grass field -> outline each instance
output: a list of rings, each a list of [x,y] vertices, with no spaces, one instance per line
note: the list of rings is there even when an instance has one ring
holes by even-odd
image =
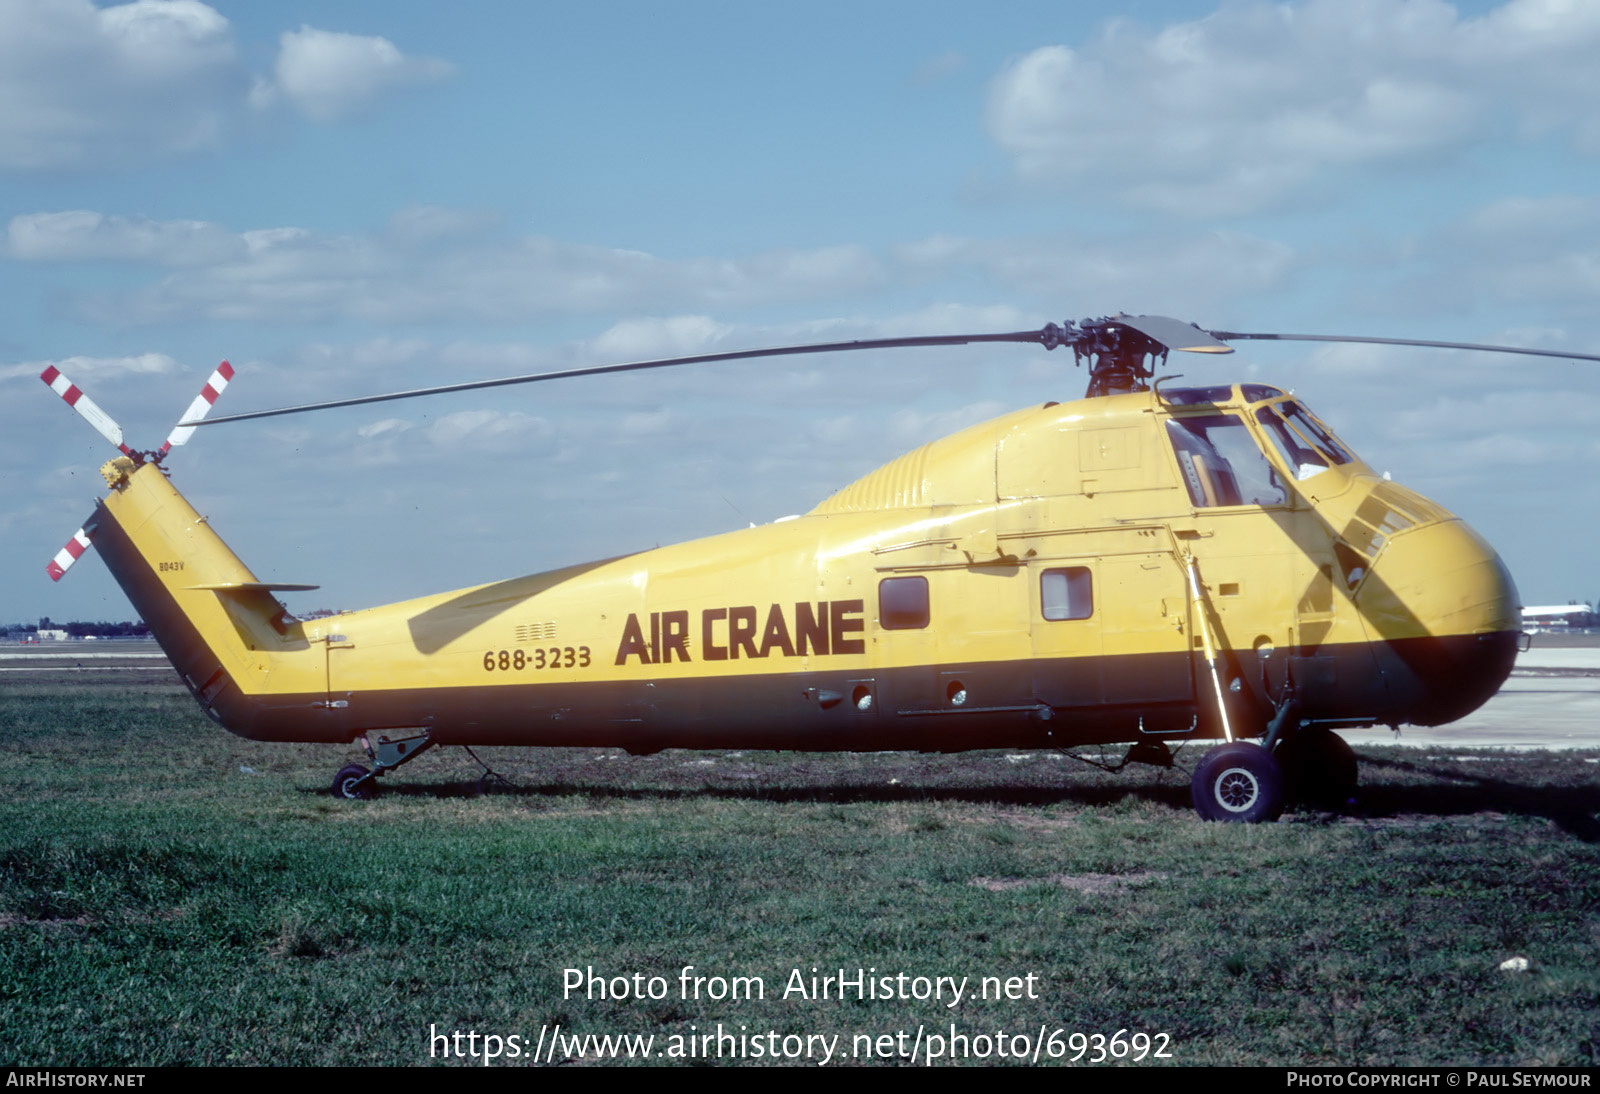
[[[440,1040],[459,1029],[524,1064],[541,1035],[654,1035],[653,1060],[700,1051],[705,1033],[743,1034],[743,1055],[804,1046],[814,1064],[833,1036],[832,1064],[946,1042],[955,1055],[995,1062],[1032,1046],[1088,1059],[1139,1044],[1177,1064],[1596,1064],[1600,1042],[1600,754],[1362,751],[1363,797],[1345,813],[1296,812],[1261,828],[1202,824],[1187,807],[1191,749],[1173,772],[1138,766],[1112,777],[1054,754],[832,755],[673,752],[637,759],[609,750],[487,750],[480,755],[512,782],[477,794],[478,766],[459,748],[432,753],[399,772],[376,803],[334,801],[325,787],[351,750],[250,744],[214,728],[163,674],[103,674],[94,680],[22,675],[0,685],[0,1064],[410,1064],[442,1061]],[[792,972],[827,974],[969,978],[963,1000],[784,996]],[[568,967],[664,989],[661,999],[595,998],[563,990]],[[700,976],[762,978],[763,998],[684,998],[681,968]],[[981,977],[1011,978],[1012,998],[976,999]],[[576,1046],[545,1040],[539,1059],[562,1061]]]

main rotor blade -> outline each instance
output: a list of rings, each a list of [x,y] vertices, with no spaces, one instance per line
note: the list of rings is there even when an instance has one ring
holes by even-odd
[[[1202,330],[1190,323],[1162,316],[1139,315],[1134,317],[1126,314],[1111,317],[1111,322],[1132,328],[1172,350],[1186,352],[1226,354],[1234,353],[1233,349],[1219,341],[1211,334]]]
[[[456,392],[576,377],[742,359],[856,350],[944,346],[991,342],[1041,343],[1051,348],[1062,341],[1063,329],[1051,323],[1037,331],[895,338],[812,344],[703,354],[579,368],[480,381],[476,381],[302,405],[277,409],[182,421],[180,427],[208,426],[216,424]]]
[[[1585,360],[1600,361],[1600,355],[1497,345],[1374,337],[1211,331],[1212,336],[1222,341],[1247,340],[1285,340],[1400,345],[1404,346],[1460,349]]]

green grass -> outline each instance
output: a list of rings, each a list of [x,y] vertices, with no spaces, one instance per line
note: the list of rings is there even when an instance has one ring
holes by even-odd
[[[378,802],[336,802],[325,788],[352,749],[251,744],[216,729],[176,687],[116,684],[12,681],[0,697],[0,1064],[426,1064],[430,1029],[531,1037],[558,1023],[568,1033],[678,1035],[724,1028],[850,1038],[906,1031],[981,1033],[1170,1033],[1172,1061],[1185,1064],[1594,1064],[1600,1047],[1600,773],[1599,754],[1363,751],[1361,803],[1342,814],[1299,812],[1261,828],[1202,824],[1187,807],[1191,749],[1174,772],[1136,766],[1114,777],[1059,757],[682,753],[635,759],[611,750],[481,750],[512,783],[477,795],[478,766],[458,748],[429,754],[390,778]],[[964,1002],[782,998],[792,969],[945,976],[1036,976],[1036,999]],[[563,969],[592,967],[601,976],[662,976],[671,989],[662,1001],[564,996]],[[764,1000],[680,999],[678,975],[685,964],[706,976],[763,977]],[[1525,973],[1498,967],[1516,955],[1531,962]]]

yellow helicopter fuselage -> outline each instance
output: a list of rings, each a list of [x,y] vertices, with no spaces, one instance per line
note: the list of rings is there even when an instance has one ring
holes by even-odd
[[[1441,724],[1475,710],[1509,674],[1520,628],[1516,591],[1496,553],[1452,513],[1371,471],[1288,394],[1258,385],[1120,394],[1021,410],[927,445],[868,475],[802,516],[697,541],[322,619],[296,621],[226,546],[154,465],[108,464],[113,488],[85,529],[201,704],[229,730],[260,740],[345,742],[376,731],[427,733],[432,743],[845,750],[951,750],[1221,736],[1224,709],[1234,734],[1253,737],[1291,700],[1305,725]]]

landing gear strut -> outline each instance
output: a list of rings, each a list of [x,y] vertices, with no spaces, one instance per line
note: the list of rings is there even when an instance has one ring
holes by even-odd
[[[359,764],[345,765],[335,776],[331,790],[333,797],[350,800],[370,800],[378,795],[377,778],[417,757],[435,744],[428,730],[408,737],[392,738],[386,734],[377,735],[375,743],[370,735],[361,738],[362,747],[374,764],[371,770]]]

